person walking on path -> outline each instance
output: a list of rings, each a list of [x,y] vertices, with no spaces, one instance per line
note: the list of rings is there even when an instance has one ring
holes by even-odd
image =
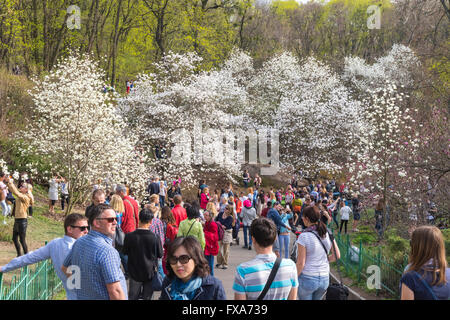
[[[243,180],[245,189],[246,188],[248,188],[249,184],[251,178],[249,173],[247,169],[246,169],[243,174]]]
[[[442,232],[437,227],[431,226],[421,226],[414,230],[411,237],[411,251],[409,257],[409,262],[400,281],[401,300],[450,300],[450,270],[447,265],[446,254],[444,239]]]
[[[6,217],[9,215],[10,211],[10,207],[7,205],[6,200],[8,193],[8,189],[4,181],[6,177],[6,173],[0,172],[0,203],[2,210],[2,214],[4,218],[3,220],[3,224],[6,225]]]
[[[243,248],[246,249],[252,250],[252,238],[248,232],[251,225],[253,221],[257,218],[256,211],[254,207],[252,207],[250,200],[245,200],[241,215],[242,217],[243,224],[244,244]]]
[[[358,221],[360,220],[361,204],[360,200],[358,198],[358,194],[355,193],[351,201],[352,201],[353,222],[353,224],[352,232],[358,232],[359,230],[357,228]]]
[[[275,241],[277,234],[277,229],[275,225],[271,220],[264,218],[258,218],[253,221],[250,228],[250,234],[253,239],[254,246],[257,256],[252,260],[241,264],[237,267],[233,287],[235,294],[235,300],[256,300],[263,290],[266,284],[277,257],[272,250],[272,246]],[[295,263],[289,259],[282,259],[274,279],[269,288],[263,300],[296,300],[298,283],[297,274],[297,269]]]
[[[219,241],[219,252],[217,257],[217,261],[216,268],[227,269],[228,267],[229,250],[232,240],[233,208],[231,205],[227,205],[224,207],[224,211],[220,212],[219,213],[215,221],[219,221],[224,228],[224,234],[223,239]]]
[[[305,208],[302,219],[306,228],[298,237],[296,243],[298,247],[298,254],[296,263],[299,283],[298,296],[298,300],[321,300],[323,297],[329,285],[329,277],[330,267],[328,263],[340,258],[340,253],[335,240],[331,239],[319,210],[316,205]],[[332,253],[329,258],[330,249]]]
[[[125,211],[122,218],[122,223],[121,227],[124,233],[128,233],[132,232],[138,228],[139,222],[138,217],[139,207],[137,202],[133,199],[128,196],[127,195],[126,187],[123,185],[118,185],[116,188],[116,193],[122,198],[124,205]]]
[[[163,283],[163,289],[161,293],[160,300],[226,300],[226,295],[221,281],[210,274],[209,267],[200,244],[195,237],[190,236],[177,238],[168,246],[167,263],[166,267],[169,272]]]
[[[60,184],[61,192],[61,210],[64,211],[65,205],[65,204],[69,205],[69,198],[68,183],[65,178],[62,178],[62,180]]]
[[[55,174],[54,176],[49,182],[49,190],[48,194],[49,198],[49,212],[52,214],[54,214],[54,206],[56,202],[57,200],[58,202],[58,189],[59,183],[63,180],[58,178]]]
[[[165,205],[165,199],[167,191],[167,187],[165,185],[163,181],[161,181],[160,184],[159,201],[160,208],[163,208]]]
[[[161,215],[161,219],[160,219],[164,226],[165,234],[165,238],[163,248],[164,253],[162,261],[162,266],[164,274],[167,275],[166,263],[167,261],[167,248],[170,243],[176,238],[178,231],[178,227],[177,225],[171,209],[167,206],[162,208]]]
[[[71,249],[76,240],[88,233],[88,224],[86,216],[74,213],[67,216],[64,221],[64,226],[65,234],[63,238],[58,238],[51,241],[46,245],[36,250],[29,253],[13,259],[6,265],[0,268],[0,272],[8,272],[49,259],[51,259],[54,269],[62,284],[66,292],[66,296],[68,300],[76,300],[76,295],[73,289],[69,289],[66,275],[62,272],[61,268],[65,258]]]
[[[290,237],[289,230],[283,226],[281,226],[280,229],[280,233],[278,237],[279,243],[280,252],[280,256],[283,257],[283,247],[284,249],[284,258],[288,259],[289,257],[289,253]],[[293,219],[293,214],[288,210],[290,212],[283,212],[280,216],[283,224],[285,225],[289,225],[289,219]]]
[[[351,208],[346,205],[345,202],[346,201],[341,200],[341,207],[340,211],[341,217],[341,222],[339,231],[341,234],[343,225],[345,225],[345,234],[347,234],[347,226],[349,219],[351,211]]]
[[[68,271],[68,266],[75,266],[79,269],[80,283],[79,288],[74,289],[78,300],[127,300],[127,287],[124,275],[120,267],[121,263],[118,251],[112,245],[112,238],[114,237],[117,220],[116,214],[110,206],[105,204],[99,204],[93,211],[89,219],[90,231],[87,235],[77,240],[68,254],[63,263],[62,270],[68,278],[72,275]]]
[[[274,207],[269,210],[267,214],[267,218],[272,220],[275,224],[277,227],[278,235],[282,227],[284,227],[291,231],[291,227],[287,224],[284,224],[281,218],[280,213],[282,211],[282,207],[280,203],[280,202],[277,201],[274,206]],[[273,244],[273,248],[274,252],[277,256],[278,257],[280,257],[280,252],[278,236],[277,237],[277,238]]]
[[[182,203],[182,196],[180,195],[175,195],[173,199],[174,203],[174,208],[173,206],[172,212],[174,216],[176,223],[177,227],[179,227],[181,221],[187,219],[187,213],[185,208],[181,205]]]
[[[218,227],[215,221],[213,221],[213,213],[206,210],[203,215],[204,215],[205,221],[203,228],[204,228],[205,242],[205,251],[204,251],[206,259],[208,262],[210,268],[210,272],[213,277],[214,275],[214,256],[218,256],[217,255],[219,251],[218,236]]]
[[[181,237],[194,236],[198,240],[201,245],[203,250],[205,249],[205,237],[202,224],[199,221],[200,215],[198,203],[195,202],[190,205],[188,205],[186,209],[187,215],[187,219],[182,221],[179,226],[177,237]]]
[[[25,255],[28,253],[28,249],[26,241],[26,235],[28,223],[27,216],[29,206],[32,205],[33,199],[29,192],[28,186],[26,182],[23,182],[17,189],[10,177],[6,177],[4,180],[6,183],[8,188],[16,198],[14,208],[12,214],[15,219],[13,230],[13,234],[12,239],[16,248],[17,256],[21,256],[21,245]],[[18,243],[20,238],[20,244]]]
[[[159,237],[148,229],[154,216],[150,209],[144,208],[139,212],[139,228],[125,236],[123,251],[128,257],[129,283],[129,300],[139,300],[142,290],[142,300],[150,300],[153,294],[152,279],[157,271],[158,263],[158,258],[163,258],[163,249]]]
[[[93,191],[92,198],[92,202],[85,210],[85,216],[89,219],[91,212],[95,206],[101,203],[105,203],[106,200],[105,193],[102,189],[97,189]]]
[[[206,188],[203,188],[200,199],[200,208],[204,210],[206,210],[206,207],[208,203],[210,200],[209,188],[208,187],[204,187]]]

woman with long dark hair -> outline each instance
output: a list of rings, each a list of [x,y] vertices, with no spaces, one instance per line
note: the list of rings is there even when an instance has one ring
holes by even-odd
[[[298,300],[321,300],[323,297],[329,285],[329,261],[334,261],[335,258],[340,259],[340,254],[339,249],[334,239],[331,239],[320,210],[315,206],[310,206],[304,209],[302,217],[303,222],[306,228],[300,235],[297,240],[296,245],[298,246],[297,271],[299,277]],[[331,251],[331,257],[328,256]]]
[[[445,247],[444,240],[442,233],[437,227],[431,226],[420,226],[412,233],[411,242],[411,250],[409,258],[409,264],[400,281],[401,287],[401,300],[450,300],[450,270],[447,266]]]

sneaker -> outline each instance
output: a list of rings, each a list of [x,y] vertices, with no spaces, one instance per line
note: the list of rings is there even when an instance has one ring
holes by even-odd
[[[252,247],[250,246],[249,245],[248,250],[252,250]]]
[[[246,245],[245,245],[241,248],[246,249],[249,247]]]
[[[220,268],[221,265],[220,264],[216,264],[216,268]]]
[[[223,267],[221,268],[225,270],[229,268],[226,266],[222,266]]]

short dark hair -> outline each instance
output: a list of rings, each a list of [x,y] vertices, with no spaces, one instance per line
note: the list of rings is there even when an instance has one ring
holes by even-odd
[[[200,217],[200,213],[199,210],[200,208],[197,201],[193,201],[188,207],[187,205],[186,211],[188,220],[189,219],[194,219]]]
[[[175,278],[176,276],[170,264],[170,258],[174,256],[175,251],[182,245],[194,261],[195,265],[194,274],[201,278],[207,276],[210,272],[210,268],[208,262],[205,257],[204,252],[200,243],[195,237],[191,236],[185,237],[178,237],[169,243],[167,250],[166,269],[168,272],[167,276],[171,279]]]
[[[88,223],[89,221],[89,225],[93,225],[93,221],[101,216],[103,212],[109,209],[114,211],[110,205],[102,203],[92,207],[91,211],[89,218]]]
[[[67,215],[64,221],[64,226],[65,234],[67,234],[67,229],[68,227],[73,225],[79,221],[82,220],[88,220],[86,216],[76,213],[72,213],[72,214]]]
[[[252,223],[250,227],[250,236],[253,236],[255,240],[260,246],[265,248],[271,246],[275,242],[277,235],[277,228],[275,224],[269,219],[262,217],[261,218],[255,219]]]
[[[149,222],[154,218],[154,214],[150,209],[146,208],[143,208],[139,213],[139,221],[144,224],[148,223]]]
[[[0,178],[3,178],[5,175],[5,173],[0,171]]]

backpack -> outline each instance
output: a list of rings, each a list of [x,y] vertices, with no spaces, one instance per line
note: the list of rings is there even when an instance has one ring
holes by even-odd
[[[295,242],[294,245],[292,247],[290,255],[290,259],[296,263],[297,263],[298,253],[298,246]]]
[[[222,224],[218,221],[215,221],[217,225],[218,229],[218,239],[219,241],[223,240],[224,234],[224,228]]]

